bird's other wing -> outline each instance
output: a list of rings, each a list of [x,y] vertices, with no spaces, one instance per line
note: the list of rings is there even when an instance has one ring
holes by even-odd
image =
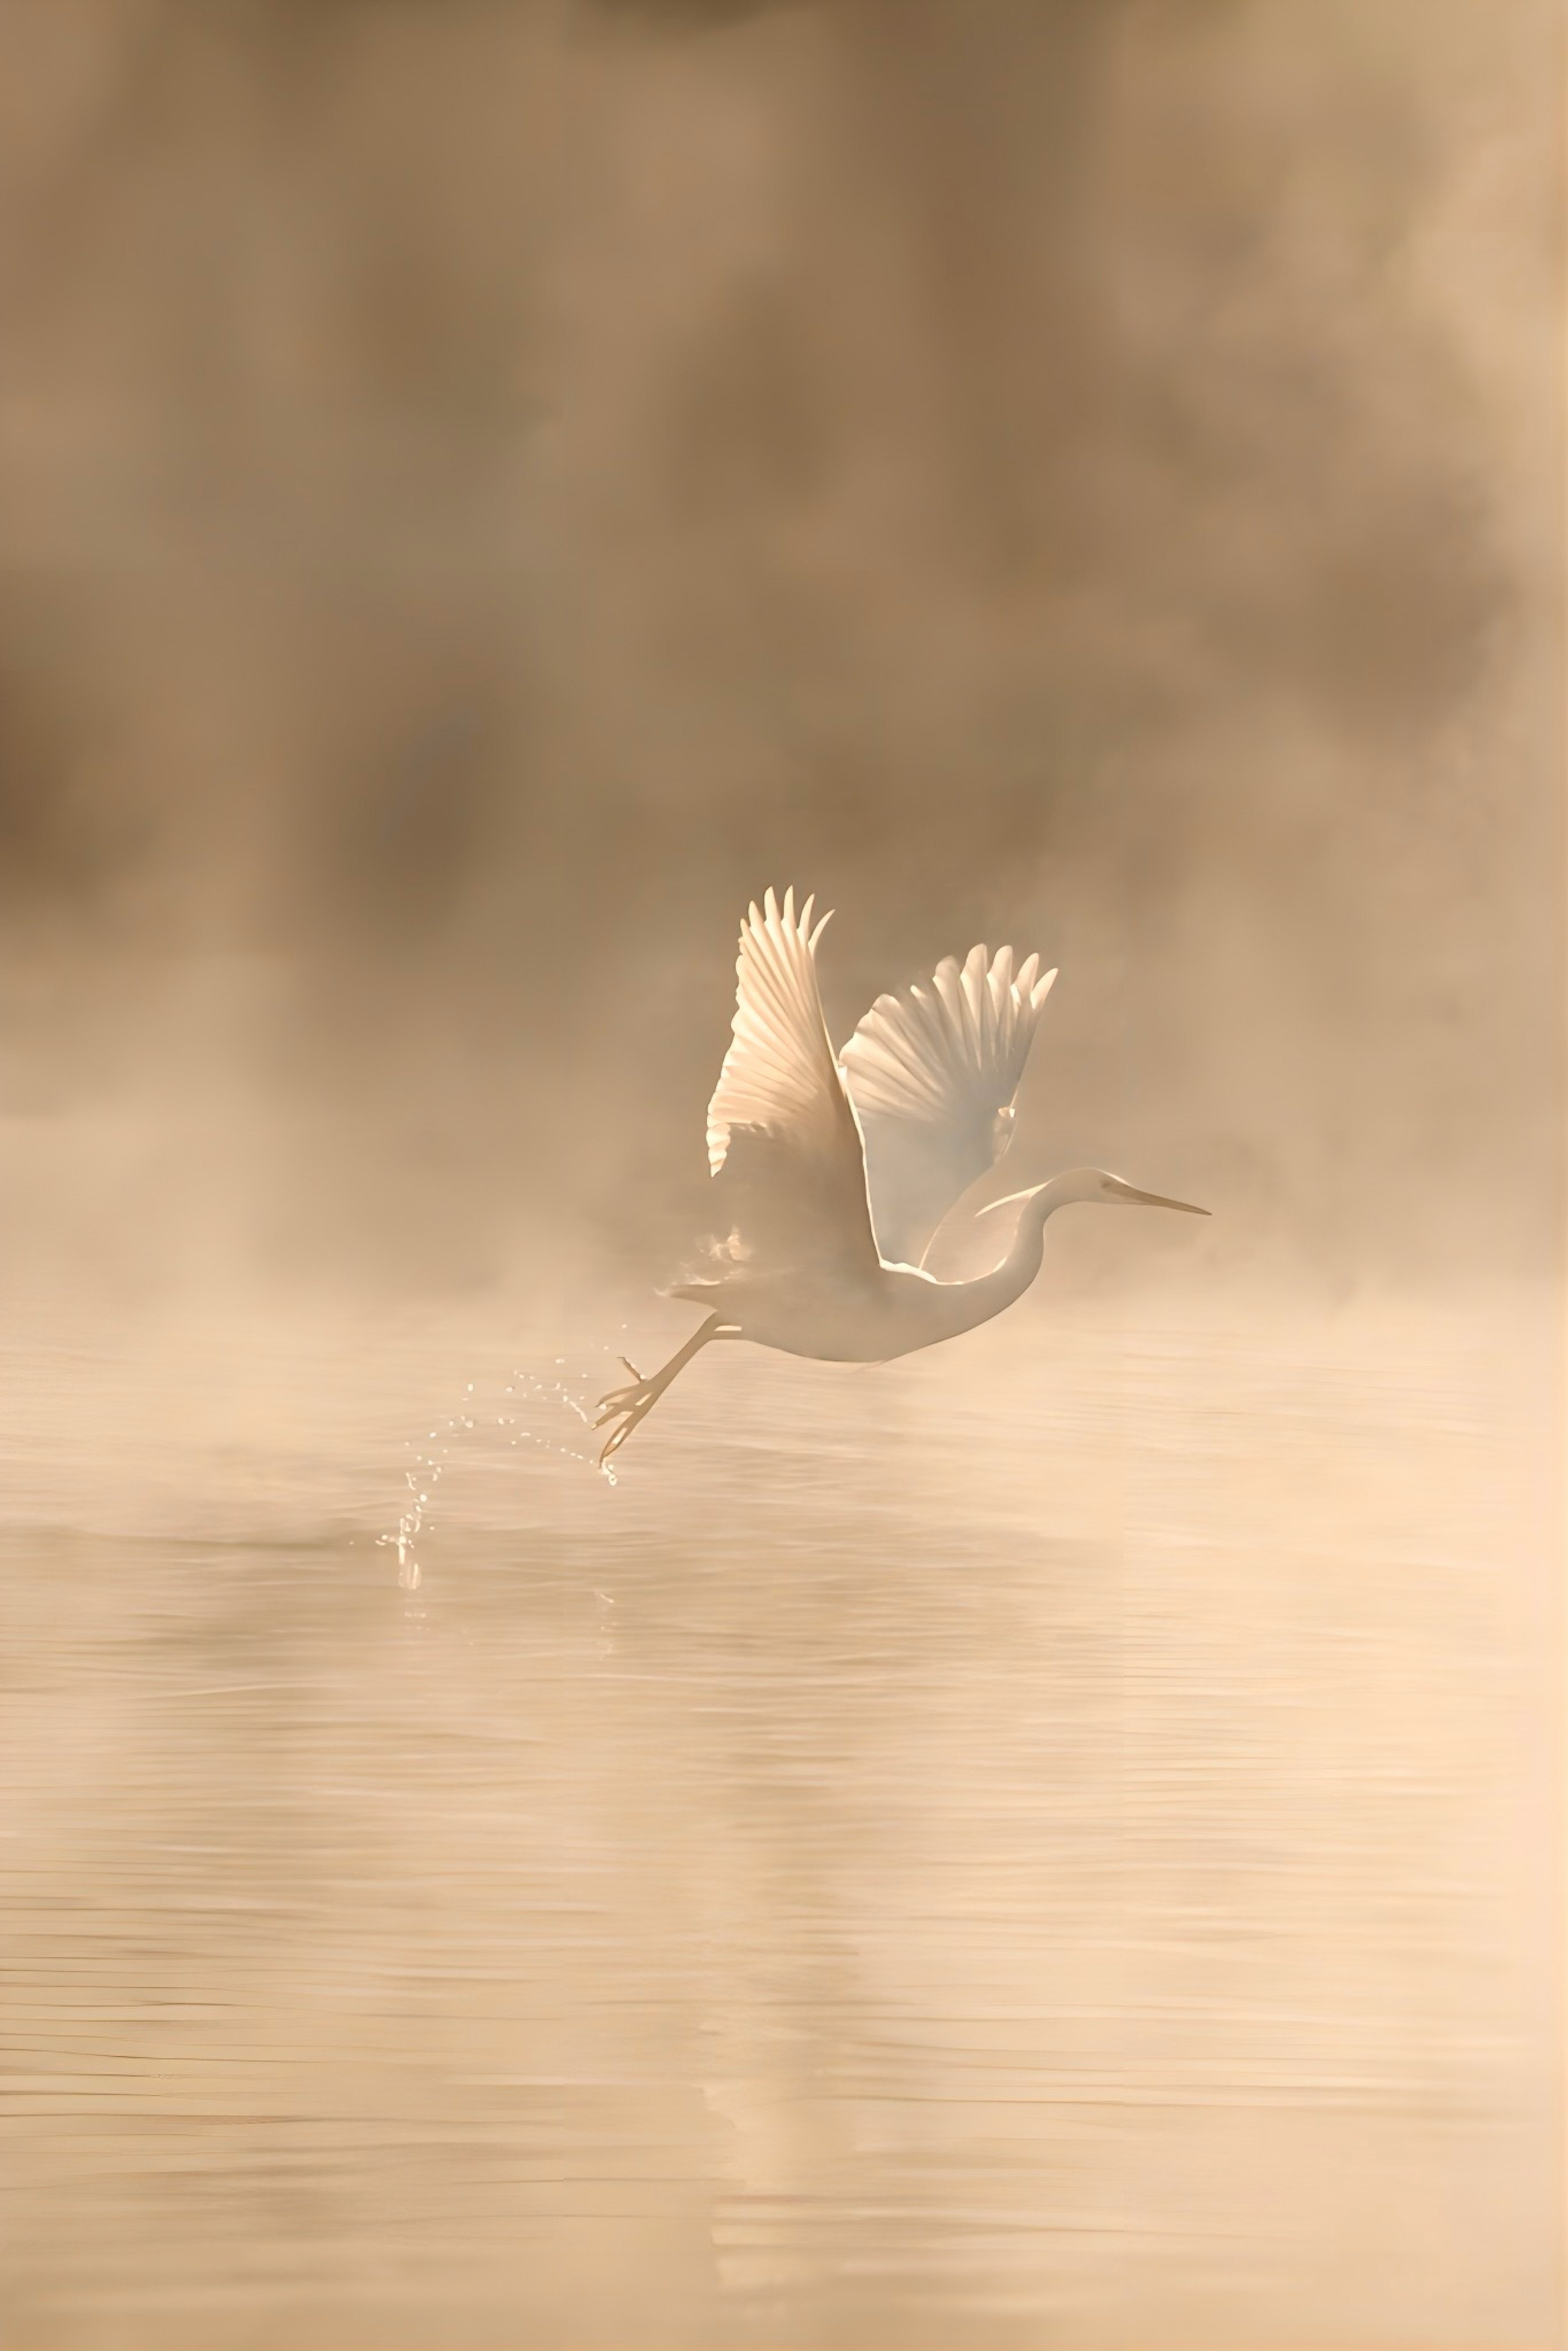
[[[930,984],[880,997],[858,1027],[841,1056],[845,1078],[862,1133],[875,1232],[882,1258],[888,1261],[920,1266],[937,1228],[967,1187],[994,1165],[1010,1141],[1013,1108],[1040,1013],[1057,972],[1039,973],[1039,957],[1031,954],[1014,975],[1011,947],[1003,947],[992,961],[985,946],[975,946],[961,968],[953,957],[940,963]]]
[[[754,903],[740,931],[734,1032],[706,1116],[710,1172],[723,1182],[722,1215],[729,1220],[728,1254],[759,1271],[827,1267],[842,1273],[874,1271],[878,1262],[870,1214],[862,1140],[825,1027],[816,977],[815,946],[829,916],[811,928],[812,898],[797,914],[792,888],[779,906],[773,890],[767,893],[761,912]]]

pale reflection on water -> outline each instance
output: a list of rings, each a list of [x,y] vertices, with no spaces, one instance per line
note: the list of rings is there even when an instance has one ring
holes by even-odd
[[[1552,1323],[1529,1302],[1242,1320],[1193,1308],[1054,1311],[1043,1301],[992,1332],[874,1374],[714,1351],[636,1436],[613,1491],[587,1467],[588,1434],[561,1400],[608,1384],[596,1353],[449,1326],[302,1343],[260,1333],[11,1334],[3,1551],[8,2338],[22,2346],[1277,2342],[1540,2341],[1551,2333],[1556,2257],[1556,1826]],[[416,1458],[439,1468],[411,1591],[386,1547]],[[685,1327],[670,1311],[631,1353]]]

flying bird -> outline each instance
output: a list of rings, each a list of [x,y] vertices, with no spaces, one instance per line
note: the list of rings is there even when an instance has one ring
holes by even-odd
[[[998,1266],[978,1279],[943,1283],[924,1267],[935,1233],[965,1192],[1000,1160],[1011,1139],[1016,1098],[1041,1008],[1056,976],[1030,955],[1015,971],[1011,948],[973,947],[964,964],[944,959],[928,985],[879,997],[837,1057],[823,1020],[815,956],[829,914],[813,924],[814,897],[797,909],[793,889],[751,904],[740,934],[733,1036],[707,1113],[707,1155],[724,1210],[712,1273],[666,1293],[708,1309],[702,1325],[658,1372],[608,1393],[595,1426],[614,1423],[599,1458],[606,1463],[699,1350],[717,1340],[746,1340],[809,1359],[881,1364],[963,1332],[999,1314],[1030,1286],[1042,1262],[1045,1221],[1058,1208],[1079,1201],[1208,1212],[1144,1190],[1101,1168],[1079,1167],[988,1205],[979,1214],[1018,1207],[1012,1243]]]

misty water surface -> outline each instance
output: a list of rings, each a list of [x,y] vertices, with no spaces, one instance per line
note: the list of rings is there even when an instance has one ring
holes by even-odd
[[[1166,1297],[1149,1304],[1030,1302],[1011,1323],[883,1371],[845,1373],[740,1350],[697,1365],[627,1447],[612,1489],[566,1402],[607,1383],[610,1353],[523,1326],[392,1317],[376,1332],[125,1326],[88,1344],[58,1322],[8,1352],[4,1654],[9,2335],[26,2345],[735,2343],[1539,2340],[1553,2288],[1555,1885],[1542,1882],[1553,1812],[1551,1549],[1540,1415],[1551,1321],[1529,1303],[1228,1314]],[[400,1582],[395,1529],[410,1468],[434,1513]],[[599,1328],[642,1359],[677,1326],[673,1308],[621,1334],[612,1300]]]

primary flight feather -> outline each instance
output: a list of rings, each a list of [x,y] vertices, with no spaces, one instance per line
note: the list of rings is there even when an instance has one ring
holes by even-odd
[[[1031,955],[1013,976],[1011,947],[1002,947],[992,961],[982,945],[973,948],[962,968],[951,956],[939,964],[930,984],[877,998],[843,1050],[842,1071],[862,1135],[874,1226],[881,1255],[888,1262],[920,1266],[937,1228],[969,1186],[993,1168],[1010,1141],[1014,1105],[1041,1008],[1057,976],[1054,969],[1037,978],[1039,957]]]

